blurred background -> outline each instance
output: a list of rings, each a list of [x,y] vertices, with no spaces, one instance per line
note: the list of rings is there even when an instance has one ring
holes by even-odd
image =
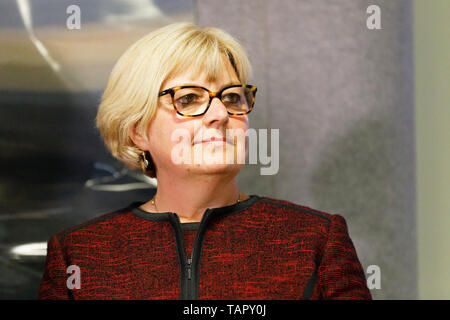
[[[176,21],[190,21],[199,25],[220,27],[235,36],[246,48],[253,66],[252,84],[259,86],[255,108],[249,118],[251,127],[280,129],[280,170],[275,176],[261,176],[260,165],[247,165],[237,179],[243,192],[284,199],[320,210],[343,215],[364,269],[376,264],[381,269],[381,289],[371,289],[374,299],[450,299],[450,134],[450,0],[340,0],[261,0],[257,1],[225,0],[0,0],[0,299],[36,299],[44,267],[47,240],[54,233],[104,213],[122,208],[135,201],[148,201],[156,190],[156,181],[126,167],[109,155],[94,125],[97,108],[111,69],[122,53],[134,42],[154,29]],[[381,28],[372,30],[367,27],[369,5],[379,6]],[[72,28],[77,7],[80,14],[80,28]]]

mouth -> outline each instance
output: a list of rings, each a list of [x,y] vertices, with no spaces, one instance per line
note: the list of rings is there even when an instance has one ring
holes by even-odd
[[[223,138],[221,138],[212,137],[210,138],[199,141],[194,142],[194,146],[196,144],[222,144],[231,143],[225,139],[227,138],[221,137]]]

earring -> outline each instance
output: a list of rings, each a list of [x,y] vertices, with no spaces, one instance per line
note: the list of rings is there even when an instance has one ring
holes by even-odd
[[[149,166],[149,162],[146,157],[146,153],[144,150],[141,154],[142,161],[141,166],[142,166],[142,170],[145,171],[147,170]]]

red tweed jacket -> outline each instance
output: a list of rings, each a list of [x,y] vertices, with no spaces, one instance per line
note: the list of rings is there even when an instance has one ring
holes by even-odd
[[[234,205],[206,210],[201,222],[193,223],[181,223],[176,213],[148,213],[138,208],[142,203],[137,202],[124,209],[106,214],[61,232],[51,237],[48,243],[46,266],[38,296],[41,299],[232,299],[371,299],[364,273],[349,235],[344,217],[337,215],[332,215],[286,201],[253,195],[249,199]],[[73,275],[66,270],[71,264],[79,267],[80,288],[68,289],[67,279]]]

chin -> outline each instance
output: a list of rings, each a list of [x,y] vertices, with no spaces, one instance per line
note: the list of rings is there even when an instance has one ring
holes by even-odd
[[[221,174],[230,175],[237,175],[243,167],[243,164],[216,164],[202,163],[200,164],[194,164],[189,166],[188,171],[191,173],[202,175],[223,175]]]

